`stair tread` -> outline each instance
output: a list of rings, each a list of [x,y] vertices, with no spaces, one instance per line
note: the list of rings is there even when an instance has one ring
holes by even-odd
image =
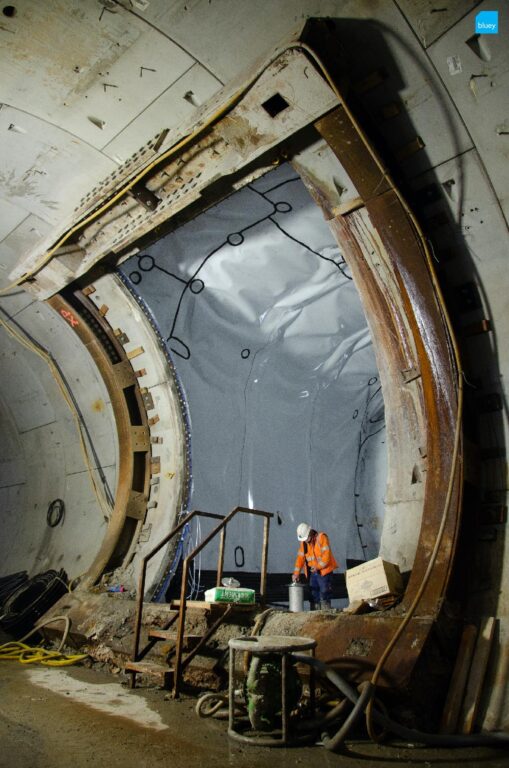
[[[172,630],[166,630],[157,628],[149,629],[149,637],[152,638],[166,639],[170,640],[173,639],[177,639],[177,633]],[[184,639],[191,639],[195,640],[203,638],[203,634],[192,634],[184,633]]]
[[[172,673],[174,670],[168,666],[154,662],[146,661],[126,661],[124,668],[127,671],[135,671],[148,674],[159,674],[163,673],[165,674]]]
[[[204,610],[202,611],[210,610],[215,604],[206,601],[202,601],[186,600],[186,608],[192,610]],[[171,601],[170,605],[172,609],[174,608],[178,610],[180,606],[181,602],[179,599],[176,599]]]
[[[258,609],[259,605],[255,603],[225,603],[201,601],[186,601],[186,609],[208,611],[222,609],[226,610],[226,608],[231,607],[236,610],[251,610]],[[181,600],[172,600],[170,605],[173,608],[179,609]]]

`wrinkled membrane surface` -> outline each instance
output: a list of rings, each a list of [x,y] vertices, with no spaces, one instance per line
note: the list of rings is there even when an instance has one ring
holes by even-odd
[[[341,570],[345,570],[347,559],[365,560],[378,555],[383,516],[386,475],[384,404],[370,332],[351,273],[323,216],[292,167],[284,165],[260,178],[127,261],[121,271],[153,314],[166,342],[185,393],[191,434],[192,484],[188,507],[224,514],[239,505],[274,513],[270,531],[269,571],[291,572],[297,549],[296,525],[303,520],[328,533]],[[259,571],[262,536],[261,520],[240,514],[233,522],[226,537],[225,570]],[[205,551],[201,566],[214,569],[215,558]],[[201,530],[193,530],[196,538],[206,530],[203,521]]]

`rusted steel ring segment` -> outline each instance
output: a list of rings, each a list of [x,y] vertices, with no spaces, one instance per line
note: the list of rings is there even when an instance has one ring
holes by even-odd
[[[320,202],[336,236],[360,294],[373,338],[382,384],[386,415],[388,462],[387,502],[398,512],[392,514],[391,527],[405,527],[405,507],[421,526],[403,602],[404,609],[413,611],[407,622],[395,616],[344,616],[346,631],[318,626],[313,616],[301,631],[318,639],[317,657],[324,659],[343,659],[359,679],[368,676],[399,629],[403,630],[397,653],[388,655],[381,680],[392,685],[407,679],[421,651],[444,598],[450,575],[460,518],[462,467],[460,427],[461,393],[457,362],[450,350],[456,347],[418,225],[347,109],[342,105],[314,124],[354,183],[360,199],[352,212],[335,216],[318,179],[303,179],[316,200]],[[392,546],[384,526],[381,554]],[[362,644],[362,651],[352,649],[356,639]],[[414,486],[422,488],[420,499]],[[358,652],[360,659],[347,659]],[[429,569],[431,555],[435,560]]]
[[[78,292],[76,306],[71,306],[59,293],[47,301],[55,311],[65,317],[78,317],[72,327],[74,332],[87,349],[98,368],[109,395],[116,425],[119,449],[118,479],[113,510],[106,532],[96,557],[85,575],[82,584],[93,585],[108,566],[113,567],[122,564],[122,560],[133,540],[146,511],[147,490],[150,480],[150,448],[149,429],[140,389],[132,366],[124,350],[111,329],[91,302]],[[137,401],[140,425],[132,424],[132,404],[130,409],[127,402],[127,396]],[[141,494],[134,487],[134,473],[135,459],[137,463],[137,475],[140,475],[140,459],[142,466],[142,478],[143,490]],[[105,336],[118,361],[114,363],[100,340],[100,336]],[[139,453],[140,429],[145,435],[146,451]],[[87,317],[93,320],[93,325],[101,330],[96,332],[87,321]],[[83,314],[79,310],[79,302],[84,307]],[[140,498],[146,500],[140,505]]]

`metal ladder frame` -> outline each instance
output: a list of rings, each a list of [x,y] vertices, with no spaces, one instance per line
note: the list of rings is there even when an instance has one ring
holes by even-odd
[[[137,607],[135,622],[135,634],[133,648],[133,662],[140,661],[153,646],[157,640],[151,639],[141,651],[139,647],[143,610],[143,599],[145,587],[147,565],[151,558],[176,535],[180,532],[193,517],[199,516],[217,519],[221,521],[195,548],[184,560],[181,584],[181,593],[178,616],[172,617],[164,629],[169,628],[178,617],[173,688],[173,694],[176,699],[179,695],[183,671],[202,647],[233,610],[232,604],[225,605],[225,610],[190,653],[183,659],[184,634],[187,603],[187,583],[190,565],[193,559],[219,534],[220,538],[219,547],[216,586],[221,586],[224,561],[225,535],[228,524],[237,514],[242,513],[262,517],[264,521],[260,576],[260,601],[263,606],[265,601],[270,517],[273,513],[237,506],[226,516],[195,510],[188,515],[149,553],[143,559],[138,585]],[[136,675],[136,671],[131,671],[133,687]]]

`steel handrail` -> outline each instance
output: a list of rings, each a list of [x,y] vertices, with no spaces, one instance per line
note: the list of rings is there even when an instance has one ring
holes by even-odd
[[[173,529],[142,559],[142,564],[138,584],[137,605],[135,623],[135,632],[132,657],[135,662],[140,659],[139,642],[140,638],[143,608],[143,601],[145,590],[146,573],[148,563],[156,553],[187,525],[186,524],[194,517],[198,516],[224,520],[224,515],[205,512],[198,510],[193,510]]]
[[[218,561],[217,586],[221,583],[224,558],[225,531],[228,524],[239,512],[264,517],[264,526],[260,581],[260,594],[261,602],[265,603],[267,561],[268,555],[268,543],[270,518],[273,517],[273,513],[238,506],[229,513],[195,548],[184,560],[182,578],[177,631],[175,665],[174,672],[174,696],[177,697],[179,693],[180,679],[183,666],[182,660],[183,644],[187,598],[186,598],[189,564],[194,558],[217,534],[221,533]]]

